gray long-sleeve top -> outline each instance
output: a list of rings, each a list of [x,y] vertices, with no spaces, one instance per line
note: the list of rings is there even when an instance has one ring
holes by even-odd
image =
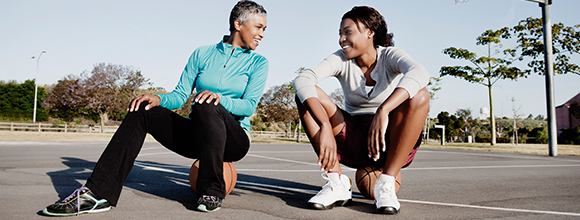
[[[315,85],[322,80],[328,77],[333,76],[337,78],[341,84],[344,93],[345,101],[345,111],[352,115],[367,114],[374,114],[379,106],[393,93],[396,88],[403,88],[408,92],[411,98],[421,89],[427,85],[429,81],[429,75],[426,69],[420,64],[412,59],[406,52],[399,48],[395,47],[387,47],[377,46],[377,59],[375,67],[370,74],[371,77],[376,83],[370,92],[365,89],[366,78],[354,59],[347,59],[342,50],[339,50],[329,56],[319,64],[301,73],[294,81],[294,87],[301,102],[312,97],[317,97]]]

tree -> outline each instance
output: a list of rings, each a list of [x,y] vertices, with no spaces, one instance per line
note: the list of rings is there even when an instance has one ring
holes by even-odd
[[[82,114],[87,114],[86,108],[87,102],[86,96],[87,94],[87,87],[83,86],[79,77],[74,75],[69,75],[58,81],[49,92],[49,94],[43,101],[43,108],[48,109],[50,114],[69,122]]]
[[[440,124],[445,126],[445,136],[448,140],[452,138],[458,134],[459,132],[459,128],[463,127],[466,123],[462,120],[461,120],[454,115],[449,115],[449,113],[444,111],[440,112],[437,116],[439,123]]]
[[[437,91],[441,90],[441,88],[440,84],[441,78],[435,77],[430,77],[428,85],[426,86],[429,92],[430,96],[430,103],[428,113],[429,111],[428,116],[430,113],[430,111],[432,103],[437,97],[435,96]],[[430,128],[431,126],[430,124],[431,118],[427,117],[423,131],[424,136],[423,138],[426,143],[429,141]]]
[[[338,88],[333,91],[333,92],[329,94],[329,96],[331,99],[339,108],[344,109],[345,109],[344,98],[344,96],[342,88]]]
[[[534,18],[530,17],[522,20],[510,30],[517,36],[517,46],[521,51],[522,58],[527,57],[532,58],[527,65],[530,68],[525,70],[526,74],[537,73],[541,75],[545,74],[544,66],[544,60],[543,23],[541,18]],[[580,27],[580,23],[572,27],[568,27],[561,23],[552,24],[552,34],[553,54],[555,58],[554,65],[554,73],[561,74],[571,73],[580,75],[580,66],[570,62],[570,56],[580,54],[580,31],[575,29]]]
[[[455,114],[458,118],[458,119],[463,121],[463,126],[459,127],[459,130],[466,136],[472,135],[474,138],[475,136],[474,128],[477,123],[476,122],[473,118],[472,115],[472,110],[469,108],[465,109],[457,109],[455,113]]]
[[[521,108],[521,106],[516,109],[515,105],[515,101],[516,101],[515,97],[512,97],[511,102],[512,100],[513,123],[513,132],[512,136],[513,138],[512,140],[515,145],[519,144],[518,143],[518,132],[517,119],[522,116],[524,115],[518,113]]]
[[[281,121],[287,123],[287,134],[291,133],[289,130],[292,122],[296,122],[299,118],[299,117],[295,101],[295,92],[292,86],[291,82],[280,85],[271,87],[266,93],[264,93],[260,101],[260,112],[264,115],[265,121],[272,122]]]
[[[3,82],[5,81],[0,81],[0,116],[10,119],[31,119],[33,114],[34,101],[35,81],[33,80],[26,80],[25,82],[20,84],[15,81]],[[38,99],[36,104],[40,105],[40,99],[46,96],[45,88],[39,86],[38,91]],[[47,119],[47,114],[41,109],[37,109],[38,120],[42,121]]]
[[[86,94],[87,108],[99,114],[101,127],[101,132],[103,132],[104,126],[108,119],[108,115],[112,113],[125,111],[131,99],[135,97],[138,89],[146,84],[150,80],[142,76],[140,71],[133,69],[132,67],[112,64],[99,63],[94,65],[93,69],[90,73],[85,71],[81,74],[82,84],[87,90]]]
[[[476,54],[466,49],[452,47],[444,49],[443,53],[454,59],[465,60],[470,62],[473,66],[443,66],[440,70],[440,76],[452,76],[457,78],[461,78],[469,82],[480,84],[488,88],[490,108],[491,128],[491,139],[490,144],[494,146],[496,142],[495,127],[495,120],[492,95],[492,86],[500,79],[505,79],[516,80],[520,77],[525,77],[525,73],[516,67],[512,66],[513,62],[519,60],[516,57],[516,51],[512,49],[501,50],[501,39],[510,39],[511,35],[508,27],[496,31],[488,30],[483,33],[477,38],[476,45],[487,46],[487,55],[478,57]]]

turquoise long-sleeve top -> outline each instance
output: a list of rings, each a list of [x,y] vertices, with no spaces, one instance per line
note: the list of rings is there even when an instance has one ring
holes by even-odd
[[[269,64],[266,58],[249,49],[235,48],[230,44],[225,43],[230,36],[224,36],[223,40],[217,44],[199,47],[191,55],[174,90],[168,94],[158,94],[161,98],[160,106],[170,109],[180,108],[187,100],[195,89],[198,92],[208,90],[219,95],[221,100],[220,103],[235,119],[239,121],[241,126],[249,132],[251,126],[249,118],[254,112],[263,93],[268,73]]]

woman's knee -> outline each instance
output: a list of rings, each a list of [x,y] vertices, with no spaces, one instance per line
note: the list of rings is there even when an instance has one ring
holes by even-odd
[[[210,104],[203,102],[205,103],[196,103],[192,105],[191,110],[190,117],[210,117],[219,113],[219,106],[212,103],[208,103]]]
[[[409,106],[411,110],[413,110],[428,109],[429,107],[430,95],[427,89],[425,88],[424,88],[420,90],[409,100]]]

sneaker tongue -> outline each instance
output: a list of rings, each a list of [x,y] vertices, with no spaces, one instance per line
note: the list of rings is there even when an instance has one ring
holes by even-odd
[[[327,175],[329,179],[330,180],[334,182],[337,181],[335,182],[340,182],[340,174],[338,173],[334,173],[335,172],[331,173],[327,173]]]

